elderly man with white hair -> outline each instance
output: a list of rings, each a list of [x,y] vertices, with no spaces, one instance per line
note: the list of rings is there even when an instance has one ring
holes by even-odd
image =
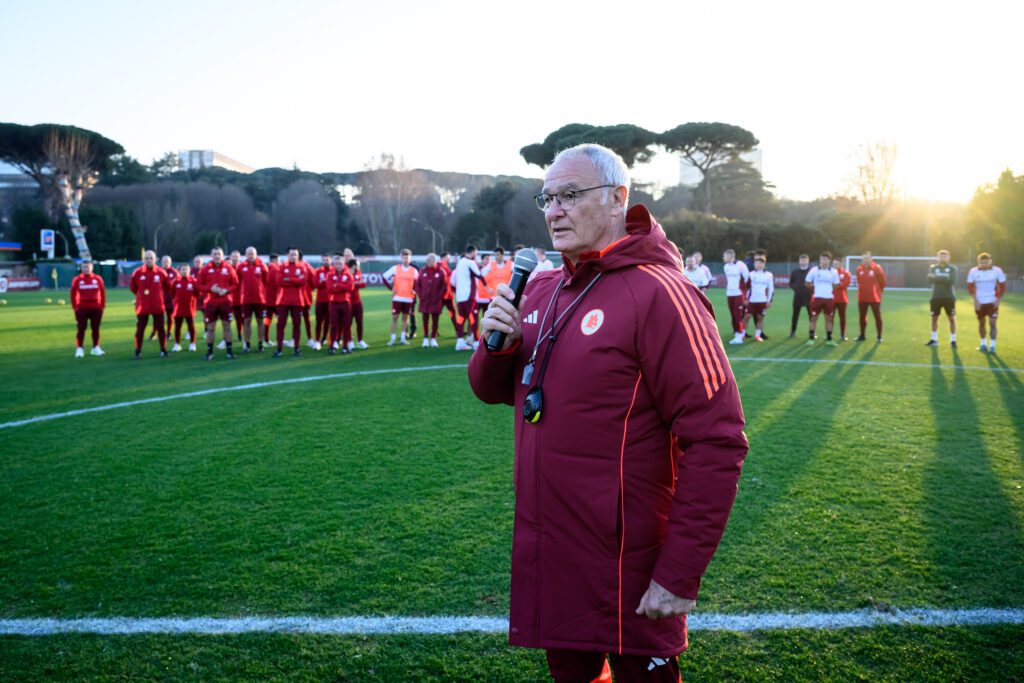
[[[732,506],[747,446],[739,394],[707,299],[683,274],[679,251],[643,205],[627,208],[630,179],[620,156],[598,145],[583,145],[562,151],[549,168],[536,202],[544,214],[554,249],[562,253],[562,268],[541,273],[528,283],[518,309],[512,305],[512,290],[502,284],[481,323],[484,333],[505,332],[505,347],[493,352],[482,344],[470,359],[469,383],[481,401],[510,404],[516,408],[514,483],[516,494],[512,555],[510,643],[544,649],[555,681],[590,681],[610,665],[618,681],[679,681],[678,654],[687,647],[686,614],[694,608],[701,580],[721,538]]]

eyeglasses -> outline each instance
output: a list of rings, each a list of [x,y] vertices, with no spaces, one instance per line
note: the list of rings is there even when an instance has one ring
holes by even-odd
[[[548,210],[553,202],[557,200],[558,206],[564,210],[568,211],[574,207],[577,197],[584,193],[595,189],[606,188],[613,188],[619,186],[611,184],[605,184],[594,187],[575,190],[563,190],[555,194],[540,193],[534,196],[537,207],[542,211]]]

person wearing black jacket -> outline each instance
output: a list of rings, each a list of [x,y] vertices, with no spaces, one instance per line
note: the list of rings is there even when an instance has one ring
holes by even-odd
[[[794,292],[792,307],[791,332],[788,338],[794,338],[802,309],[806,309],[810,320],[810,303],[812,291],[806,286],[806,278],[809,271],[809,258],[807,254],[800,254],[799,259],[799,267],[791,272],[789,280],[789,286]]]

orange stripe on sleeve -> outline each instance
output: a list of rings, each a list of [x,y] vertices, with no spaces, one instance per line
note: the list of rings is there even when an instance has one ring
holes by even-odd
[[[663,278],[664,276],[652,268],[645,265],[639,265],[639,269],[649,274],[662,284],[676,308],[687,334],[693,354],[703,379],[707,394],[709,399],[713,396],[714,392],[708,366],[704,354],[698,349],[694,332],[681,306],[676,294],[668,283]]]
[[[721,345],[720,340],[716,331],[713,336],[701,322],[699,311],[697,307],[703,305],[696,297],[695,292],[696,288],[687,282],[672,278],[670,272],[665,269],[663,271],[670,282],[675,288],[689,314],[694,325],[698,330],[700,337],[703,341],[702,346],[706,354],[706,358],[710,357],[709,368],[713,366],[716,372],[717,382],[716,390],[726,383],[726,375],[717,352]]]

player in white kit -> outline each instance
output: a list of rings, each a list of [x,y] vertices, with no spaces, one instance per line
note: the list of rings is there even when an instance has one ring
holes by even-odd
[[[771,307],[774,294],[774,277],[772,273],[766,270],[766,258],[759,255],[754,257],[754,271],[750,272],[750,287],[747,308],[747,318],[744,324],[745,329],[751,317],[755,325],[755,332],[754,341],[761,342],[766,339],[763,333],[763,323],[766,310]]]
[[[745,263],[736,260],[735,252],[730,249],[723,252],[724,270],[727,281],[727,299],[734,336],[728,343],[733,345],[742,344],[744,339],[745,290],[751,276]]]
[[[980,345],[978,351],[996,353],[997,319],[1000,300],[1006,289],[1006,277],[1001,268],[993,265],[991,256],[984,252],[978,255],[978,265],[970,270],[967,279],[967,287],[974,299],[974,304],[979,323]],[[986,343],[986,320],[988,320],[988,343]]]
[[[819,258],[819,265],[811,268],[806,279],[806,285],[813,289],[810,311],[809,339],[805,345],[814,347],[816,336],[815,331],[817,318],[820,313],[825,312],[826,335],[826,346],[837,346],[836,342],[832,339],[835,304],[834,290],[840,283],[839,273],[831,266],[832,262],[831,254],[827,252],[822,252]]]

